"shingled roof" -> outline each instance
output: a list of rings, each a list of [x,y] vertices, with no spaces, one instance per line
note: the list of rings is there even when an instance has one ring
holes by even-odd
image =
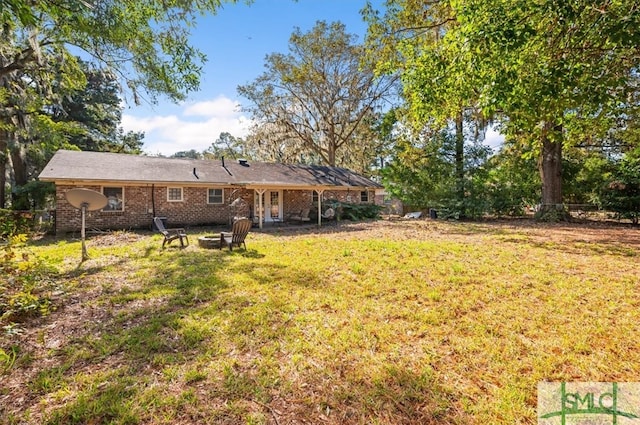
[[[343,168],[323,166],[283,164],[232,160],[201,160],[154,157],[113,153],[59,150],[39,175],[40,180],[61,183],[65,181],[79,181],[174,184],[262,186],[305,187],[315,186],[332,187],[356,187],[381,188],[382,186],[363,176]]]

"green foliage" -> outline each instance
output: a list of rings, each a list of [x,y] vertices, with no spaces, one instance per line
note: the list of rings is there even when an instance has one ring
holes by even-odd
[[[443,145],[442,138],[423,143],[413,142],[406,138],[397,139],[393,152],[393,157],[380,172],[385,186],[389,193],[401,200],[404,204],[419,208],[433,206],[442,200],[450,196],[452,189],[455,185],[452,165],[442,153]]]
[[[27,239],[27,235],[12,232],[8,236],[6,243],[0,247],[0,274],[3,278],[0,282],[0,324],[9,325],[14,322],[22,321],[30,317],[46,315],[51,311],[50,292],[55,285],[51,278],[55,273],[52,269],[28,252],[24,246]]]
[[[24,317],[37,315],[38,314],[46,315],[49,311],[50,303],[46,298],[44,299],[39,296],[33,294],[30,289],[24,289],[9,297],[7,303],[7,310],[1,313],[10,317],[14,320]]]
[[[328,201],[324,204],[333,208],[336,212],[336,217],[339,219],[346,219],[354,221],[358,221],[368,219],[374,219],[378,218],[383,207],[375,204],[358,204],[336,201]]]
[[[219,1],[210,0],[200,1],[167,2],[159,0],[154,0],[143,3],[123,1],[106,2],[92,5],[82,1],[70,1],[63,4],[47,2],[36,2],[31,6],[32,14],[38,18],[32,24],[39,32],[33,41],[42,45],[42,53],[46,54],[49,49],[65,50],[70,45],[83,50],[104,68],[119,71],[125,85],[131,90],[136,101],[145,92],[152,102],[160,93],[174,99],[182,99],[185,93],[197,89],[204,55],[187,44],[189,29],[195,17],[204,12],[215,12],[220,5]],[[6,68],[38,59],[29,50],[12,57],[13,62],[5,63]],[[19,21],[13,21],[16,30],[29,29]],[[19,15],[21,9],[17,7],[10,11]]]
[[[622,1],[595,8],[591,0],[564,2],[550,0],[538,2],[480,0],[476,1],[426,2],[403,1],[386,3],[387,10],[382,14],[374,11],[371,5],[364,9],[369,24],[370,54],[381,72],[401,72],[410,121],[417,127],[453,119],[461,107],[476,108],[485,116],[500,120],[504,133],[535,151],[545,172],[541,177],[542,200],[548,204],[561,203],[562,174],[553,167],[561,162],[562,150],[553,155],[543,155],[541,147],[562,143],[565,147],[586,143],[600,146],[604,143],[637,140],[638,78],[640,27],[640,11],[632,1]]]
[[[500,152],[491,158],[487,165],[487,173],[483,191],[487,205],[487,212],[492,215],[499,216],[519,216],[525,212],[525,207],[535,205],[540,202],[540,180],[539,175],[536,171],[536,160],[528,149],[514,143],[506,143]]]
[[[30,119],[25,119],[22,131],[29,135],[23,145],[13,145],[11,167],[26,170],[22,177],[12,180],[12,209],[44,209],[54,192],[54,186],[49,183],[35,182],[35,178],[58,149],[74,149],[139,154],[141,150],[143,133],[125,132],[120,127],[122,106],[119,94],[118,82],[114,74],[100,71],[90,64],[74,57],[80,73],[71,85],[54,85],[48,99],[43,99],[44,105],[30,113]],[[64,71],[58,71],[57,75],[67,75]],[[13,130],[19,130],[17,125]]]
[[[618,217],[630,219],[634,224],[638,224],[640,217],[640,159],[639,150],[624,157],[614,172],[611,178],[603,189],[601,196],[602,203],[604,208],[615,212]]]
[[[37,18],[31,6],[30,2],[23,0],[0,0],[0,22],[4,25],[13,21],[15,16],[21,24],[26,26],[35,24],[37,22]]]
[[[12,235],[21,234],[28,234],[36,232],[41,233],[45,233],[52,229],[53,222],[50,218],[49,212],[44,210],[28,211],[17,211],[5,209],[0,209],[0,243],[6,242]],[[44,192],[49,193],[49,184],[40,183],[39,187],[45,188]]]
[[[518,193],[517,188],[510,184],[510,182],[501,181],[497,181],[487,188],[488,202],[488,211],[495,216],[520,216],[524,214],[525,207],[526,205],[522,193]]]
[[[125,134],[119,126],[121,121],[122,111],[119,82],[115,73],[101,71],[96,66],[78,59],[79,68],[83,72],[86,83],[83,87],[72,91],[61,99],[59,103],[53,106],[48,114],[55,123],[68,123],[63,129],[66,143],[76,147],[83,151],[96,151],[141,154],[143,134],[130,132]]]
[[[26,184],[15,189],[15,194],[24,200],[28,200],[28,205],[29,209],[41,209],[53,204],[51,201],[55,196],[55,185],[51,182],[44,182],[37,180],[31,180]],[[13,205],[14,207],[18,207],[18,205]]]
[[[14,366],[17,355],[15,348],[12,349],[8,352],[0,348],[0,374],[6,373],[8,371]]]
[[[567,149],[563,161],[562,167],[564,178],[563,193],[564,203],[569,204],[600,204],[600,194],[602,189],[611,181],[611,177],[616,167],[616,162],[612,159],[606,156],[601,150],[579,149]]]
[[[211,145],[211,146],[204,151],[202,156],[207,159],[218,159],[222,157],[231,158],[235,158],[256,159],[254,154],[249,149],[249,145],[241,138],[235,137],[227,132],[222,132],[216,140]]]
[[[470,218],[482,216],[486,211],[483,186],[482,182],[486,173],[484,167],[490,150],[479,141],[465,135],[468,139],[463,148],[463,155],[460,159],[456,153],[458,148],[454,134],[448,130],[443,130],[432,135],[415,138],[408,135],[397,136],[392,153],[392,158],[380,172],[387,190],[405,204],[417,209],[437,208],[441,218]]]
[[[42,169],[30,162],[28,147],[36,145],[42,151],[54,151],[67,142],[85,149],[140,153],[142,133],[124,133],[116,127],[120,120],[120,97],[138,104],[144,100],[153,104],[161,95],[178,102],[190,92],[197,90],[205,56],[189,44],[188,39],[195,19],[202,13],[215,12],[222,5],[220,0],[167,1],[163,0],[88,2],[81,0],[45,1],[2,0],[0,4],[0,88],[0,152],[12,155],[9,163],[2,157],[2,164],[10,163],[12,178],[12,207],[17,210],[33,207],[26,184]],[[4,188],[7,174],[3,167],[0,173],[0,187]],[[91,62],[85,64],[74,55],[78,50]],[[4,197],[0,201],[0,208],[7,206]]]
[[[177,152],[172,155],[171,154],[171,158],[183,158],[198,159],[202,159],[203,157],[202,153],[199,152],[194,149],[190,149],[192,150],[185,151],[181,151]]]
[[[23,212],[4,209],[0,209],[0,241],[8,241],[15,235],[28,233],[31,229],[33,224],[32,214]]]

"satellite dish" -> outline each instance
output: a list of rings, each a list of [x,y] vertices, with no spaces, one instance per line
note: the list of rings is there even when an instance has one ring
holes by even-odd
[[[87,211],[95,211],[104,208],[107,204],[108,200],[103,194],[89,189],[79,188],[68,190],[65,194],[67,201],[74,207],[80,209],[84,205]]]
[[[86,211],[94,211],[104,208],[107,204],[108,200],[103,194],[89,189],[79,188],[68,190],[65,194],[67,201],[75,208],[81,209],[82,219],[81,235],[82,239],[82,261],[89,259],[85,243],[85,219]]]

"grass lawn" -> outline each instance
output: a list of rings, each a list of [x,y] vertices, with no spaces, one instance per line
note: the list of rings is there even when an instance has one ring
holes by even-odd
[[[191,246],[181,251],[175,244],[162,252],[160,235],[117,232],[87,239],[90,260],[79,266],[80,242],[72,239],[47,239],[31,243],[27,249],[57,269],[58,289],[51,294],[54,311],[46,317],[20,323],[0,336],[0,348],[10,355],[0,362],[0,424],[477,424],[535,424],[538,381],[640,381],[640,229],[627,227],[571,224],[545,225],[528,222],[460,223],[420,220],[347,224],[316,231],[251,232],[247,239],[248,250],[208,250],[198,247],[197,240],[207,230],[190,230]]]

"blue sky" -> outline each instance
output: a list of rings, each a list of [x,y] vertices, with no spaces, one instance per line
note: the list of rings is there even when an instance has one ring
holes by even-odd
[[[257,0],[249,6],[241,0],[239,4],[225,4],[217,14],[203,17],[193,31],[192,44],[207,55],[208,60],[204,67],[200,90],[190,94],[188,100],[178,105],[161,99],[159,105],[126,106],[123,115],[122,125],[125,130],[145,131],[143,151],[151,155],[170,155],[176,152],[194,149],[201,152],[206,149],[225,131],[237,137],[245,137],[248,131],[249,119],[238,111],[239,103],[247,101],[237,95],[236,87],[251,82],[264,72],[265,56],[272,53],[287,53],[290,37],[296,27],[307,33],[320,19],[329,22],[339,21],[345,24],[347,32],[358,36],[360,41],[364,40],[366,26],[359,13],[365,4],[365,0]],[[489,131],[485,142],[493,147],[499,146],[503,138],[494,131]],[[384,0],[372,0],[373,5],[382,5]]]
[[[191,94],[186,102],[178,105],[162,98],[158,105],[125,106],[122,123],[124,130],[145,131],[144,151],[149,154],[171,155],[176,152],[194,149],[200,152],[210,146],[218,137],[221,132],[228,132],[237,137],[244,137],[247,133],[248,118],[238,112],[238,103],[246,100],[238,97],[236,87],[251,82],[264,72],[265,56],[271,53],[287,53],[290,36],[296,27],[307,33],[320,19],[329,22],[339,21],[345,24],[347,32],[358,35],[362,42],[367,28],[359,13],[366,0],[256,0],[249,7],[243,3],[227,4],[215,15],[203,17],[193,31],[192,44],[207,55],[208,60],[204,67],[200,90]]]

